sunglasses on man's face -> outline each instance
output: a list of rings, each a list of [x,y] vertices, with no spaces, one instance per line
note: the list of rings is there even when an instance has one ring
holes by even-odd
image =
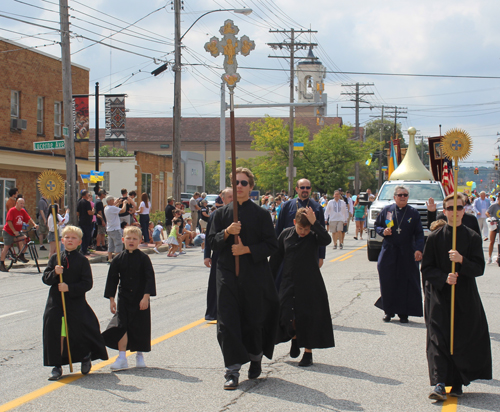
[[[395,196],[399,197],[407,197],[410,195],[407,193],[400,193]]]
[[[464,207],[463,205],[457,205],[457,211],[461,211],[465,208]],[[445,208],[447,209],[445,210],[449,211],[453,211],[454,207],[455,206],[449,206]]]
[[[300,186],[299,189],[304,190],[310,190],[311,188],[311,186]]]
[[[248,186],[249,182],[245,180],[239,181],[240,180],[236,180],[236,184],[237,186],[241,184],[241,186],[245,187]]]

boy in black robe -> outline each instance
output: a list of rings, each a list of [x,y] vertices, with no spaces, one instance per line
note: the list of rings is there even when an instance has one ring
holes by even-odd
[[[120,351],[117,359],[111,366],[111,370],[120,370],[128,367],[126,355],[127,350],[136,351],[136,367],[146,367],[143,352],[151,352],[151,327],[150,296],[156,296],[155,276],[152,264],[148,256],[142,252],[138,248],[142,238],[142,233],[140,228],[133,226],[127,226],[124,231],[122,240],[125,246],[125,250],[115,257],[111,263],[108,274],[104,296],[110,299],[110,310],[114,315],[103,335],[107,346]],[[115,301],[115,295],[118,287],[118,306]]]
[[[254,379],[261,375],[261,362],[263,354],[271,360],[273,353],[278,322],[279,304],[268,259],[277,249],[277,241],[270,213],[257,205],[250,198],[250,192],[254,185],[254,177],[251,171],[245,168],[236,168],[237,198],[231,203],[215,211],[208,239],[212,249],[220,252],[217,264],[217,335],[224,359],[226,369],[224,389],[237,389],[241,365],[251,361],[248,373],[249,379]],[[233,204],[238,201],[238,223],[233,223]],[[235,256],[239,256],[239,276],[235,272]],[[233,243],[237,235],[240,243]]]
[[[286,342],[292,339],[290,354],[291,358],[297,358],[300,354],[300,348],[305,347],[304,355],[298,366],[312,366],[312,349],[334,347],[333,329],[326,288],[319,267],[317,256],[319,247],[325,247],[332,242],[328,232],[318,221],[312,208],[298,208],[294,221],[295,226],[283,230],[278,239],[278,252],[272,256],[270,262],[273,273],[276,276],[283,261],[282,283],[279,291],[280,305],[280,323],[276,342]]]
[[[464,202],[460,194],[457,200],[457,216],[453,217],[453,195],[448,195],[443,203],[449,224],[444,223],[429,235],[424,251],[422,265],[422,276],[425,292],[425,318],[427,330],[427,356],[431,386],[435,386],[428,398],[436,400],[446,400],[445,386],[452,386],[450,395],[457,397],[463,394],[462,385],[467,385],[475,379],[492,379],[492,365],[490,339],[487,321],[478,291],[475,278],[483,275],[485,264],[481,238],[477,233],[462,224]],[[450,349],[451,289],[454,283],[455,288],[454,351],[452,356]],[[453,220],[457,224],[456,250],[452,250]],[[452,261],[456,262],[455,273],[450,273]]]
[[[81,374],[88,374],[91,369],[91,361],[97,359],[107,360],[108,356],[97,318],[87,301],[85,295],[93,286],[92,272],[88,259],[76,250],[81,243],[83,234],[80,228],[73,226],[66,226],[62,233],[62,239],[65,249],[61,256],[61,266],[57,265],[57,254],[52,254],[43,274],[42,281],[47,285],[51,286],[43,318],[43,334],[44,366],[54,366],[49,380],[57,380],[61,378],[63,372],[62,365],[70,364],[67,350],[66,335],[69,335],[69,343],[72,363],[81,362]],[[67,334],[64,325],[61,292],[65,292],[65,299],[68,329]],[[63,283],[60,283],[60,276],[61,272],[63,276]]]

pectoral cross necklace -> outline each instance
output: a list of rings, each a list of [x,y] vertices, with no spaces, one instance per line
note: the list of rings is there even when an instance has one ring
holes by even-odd
[[[395,211],[395,215],[397,226],[398,227],[396,231],[398,232],[398,234],[399,236],[402,230],[400,227],[400,226],[404,219],[405,213],[406,215],[407,207],[404,212],[400,223],[398,220],[397,213],[397,208]]]

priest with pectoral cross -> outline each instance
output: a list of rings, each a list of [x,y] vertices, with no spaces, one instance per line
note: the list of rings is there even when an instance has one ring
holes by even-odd
[[[408,323],[408,316],[423,316],[420,275],[418,263],[422,258],[422,253],[424,245],[424,234],[419,212],[407,204],[409,199],[409,190],[403,186],[396,186],[394,193],[395,203],[385,207],[380,213],[375,222],[376,233],[384,238],[377,266],[379,274],[381,296],[374,305],[385,311],[384,321],[389,322],[397,313],[401,323]]]

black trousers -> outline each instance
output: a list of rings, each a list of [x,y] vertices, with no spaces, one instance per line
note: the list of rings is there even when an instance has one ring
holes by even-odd
[[[149,243],[149,229],[148,231],[149,225],[149,214],[140,214],[140,219],[139,219],[144,240],[144,242]]]
[[[207,293],[207,307],[205,315],[206,320],[217,320],[217,287],[216,274],[217,262],[219,253],[220,252],[216,251],[212,253],[212,261],[210,271]]]
[[[83,234],[81,248],[82,253],[84,254],[88,253],[88,248],[91,243],[92,228],[92,224],[88,225],[79,225],[82,230]]]

